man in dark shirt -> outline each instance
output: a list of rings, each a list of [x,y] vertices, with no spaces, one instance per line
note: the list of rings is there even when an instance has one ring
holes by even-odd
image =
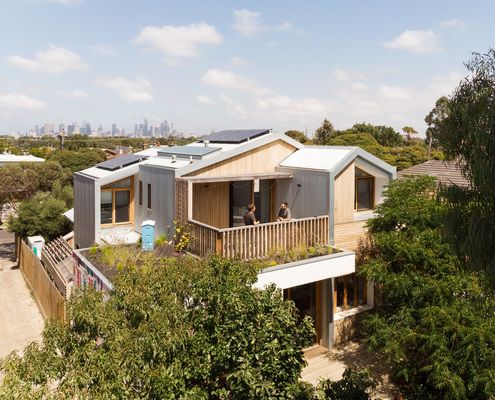
[[[245,225],[247,226],[251,225],[255,225],[259,224],[259,221],[257,221],[254,212],[256,209],[254,205],[255,204],[249,203],[247,206],[247,212],[243,217]]]
[[[291,213],[289,208],[288,207],[288,203],[286,202],[282,202],[284,203],[281,203],[278,213],[278,221],[283,221],[292,219],[291,218]]]

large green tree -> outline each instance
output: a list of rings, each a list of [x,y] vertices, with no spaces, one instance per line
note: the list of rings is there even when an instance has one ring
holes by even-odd
[[[102,150],[98,149],[86,149],[84,148],[79,151],[63,150],[55,151],[51,153],[49,159],[57,162],[64,168],[69,168],[72,172],[76,172],[92,166],[98,163],[106,160],[106,155]]]
[[[286,131],[285,134],[286,135],[300,142],[301,143],[306,144],[311,143],[311,141],[302,131],[296,130],[288,130],[290,131]]]
[[[447,118],[450,113],[449,104],[449,99],[445,96],[441,96],[436,102],[434,108],[430,112],[425,118],[425,121],[427,125],[426,134],[426,141],[428,144],[428,155],[430,155],[432,146],[438,146],[438,139],[439,131],[441,123]]]
[[[475,54],[466,65],[470,73],[459,85],[449,100],[449,111],[433,133],[448,156],[459,161],[460,166],[472,187],[464,188],[452,187],[448,189],[446,195],[449,200],[449,214],[447,220],[448,231],[463,264],[472,270],[487,271],[490,275],[495,286],[495,212],[495,49],[490,49],[487,54]]]
[[[29,345],[22,358],[14,354],[3,362],[4,378],[0,391],[0,399],[18,398],[165,399],[290,399],[307,392],[299,382],[299,375],[304,364],[302,347],[309,344],[314,331],[309,317],[301,319],[292,302],[284,301],[280,291],[273,287],[263,290],[253,289],[257,271],[256,265],[221,259],[200,260],[192,257],[157,259],[152,256],[140,255],[128,260],[125,271],[117,275],[114,282],[114,290],[107,299],[91,290],[75,295],[69,304],[69,324],[50,322],[44,330],[42,343]]]
[[[397,181],[391,184],[385,194],[385,201],[377,207],[377,218],[368,221],[370,244],[360,251],[361,272],[380,289],[378,293],[376,313],[364,322],[368,342],[374,350],[388,354],[394,368],[395,378],[408,393],[408,398],[423,399],[490,399],[495,397],[495,319],[493,312],[495,305],[495,297],[483,276],[465,271],[450,244],[445,240],[443,223],[448,207],[443,199],[437,199],[435,181],[430,176]]]
[[[400,133],[396,132],[394,128],[388,126],[378,125],[373,125],[366,122],[354,124],[351,128],[341,132],[344,134],[358,133],[367,133],[373,136],[380,145],[390,147],[397,147],[403,145],[403,139]]]
[[[332,123],[328,120],[325,118],[320,127],[316,129],[314,136],[314,143],[321,145],[328,145],[330,140],[335,133],[335,130]]]

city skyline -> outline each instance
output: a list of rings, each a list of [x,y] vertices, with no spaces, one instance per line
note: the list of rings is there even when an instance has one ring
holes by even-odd
[[[210,4],[192,1],[181,3],[153,0],[143,2],[80,0],[4,0],[9,12],[0,16],[4,37],[9,37],[0,50],[0,133],[25,132],[38,123],[79,120],[82,116],[94,126],[118,124],[131,133],[136,120],[147,118],[151,121],[173,120],[185,134],[205,134],[215,129],[265,127],[279,131],[298,129],[312,134],[326,117],[340,130],[362,121],[393,126],[397,131],[407,124],[424,133],[424,119],[438,97],[449,94],[467,73],[463,65],[474,51],[486,52],[495,31],[491,20],[495,7],[491,1],[480,1],[475,8],[462,1],[417,2],[399,5],[389,1],[368,3],[353,1],[343,3],[318,1],[307,4],[276,1],[268,3],[257,1],[235,3],[221,1]]]

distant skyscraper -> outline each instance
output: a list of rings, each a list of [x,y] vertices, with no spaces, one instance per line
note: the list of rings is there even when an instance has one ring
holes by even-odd
[[[115,136],[119,135],[119,129],[117,127],[116,123],[113,123],[112,126],[111,132],[112,136]]]
[[[65,125],[64,123],[60,123],[58,128],[58,132],[65,131]]]
[[[40,129],[38,125],[35,125],[35,126],[34,130],[37,136],[40,135]]]
[[[135,124],[134,127],[134,135],[137,136],[138,136],[139,132],[139,129],[138,124]]]
[[[145,117],[143,124],[143,136],[149,136],[148,120]]]
[[[91,127],[89,123],[85,121],[82,121],[80,129],[80,133],[84,135],[91,135]]]

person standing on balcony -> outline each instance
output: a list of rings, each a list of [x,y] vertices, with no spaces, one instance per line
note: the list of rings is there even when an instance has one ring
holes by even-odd
[[[291,213],[287,202],[282,202],[284,203],[281,203],[278,213],[278,217],[277,220],[280,221],[287,221],[291,219]]]
[[[254,212],[256,209],[255,205],[251,203],[250,202],[247,206],[247,211],[245,215],[243,216],[244,222],[246,226],[255,225],[259,224],[259,222],[256,218]]]

